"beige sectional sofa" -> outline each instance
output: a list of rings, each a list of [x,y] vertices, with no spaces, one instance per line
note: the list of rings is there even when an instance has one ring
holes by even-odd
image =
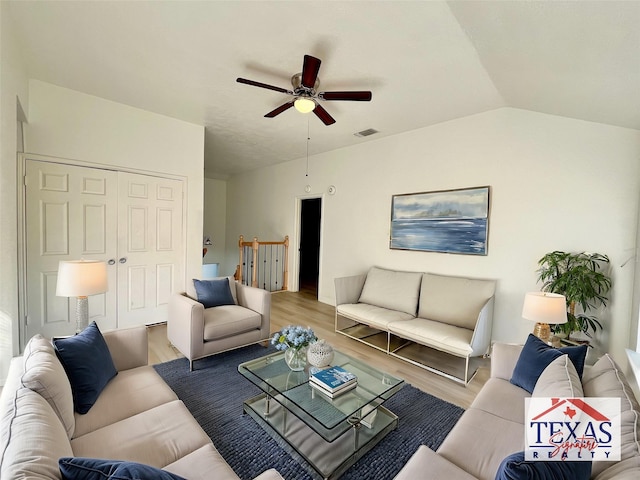
[[[500,344],[494,344],[491,356],[491,377],[436,452],[422,445],[395,478],[399,480],[431,479],[435,480],[448,479],[464,480],[479,479],[493,480],[502,461],[507,455],[524,450],[525,398],[532,396],[525,390],[509,382],[523,346]],[[569,367],[567,354],[554,361],[554,373],[549,366],[540,376],[531,395],[543,397],[616,397],[621,399],[621,417],[622,451],[621,460],[617,462],[593,462],[591,480],[628,480],[640,478],[640,407],[622,372],[609,355],[602,356],[593,367],[586,367],[581,380]]]
[[[463,383],[467,384],[473,375],[469,368],[470,358],[486,355],[490,346],[492,329],[494,297],[496,284],[495,280],[458,277],[428,273],[391,270],[373,266],[366,274],[335,279],[336,302],[335,319],[335,331],[379,349],[387,353]],[[464,373],[460,375],[446,371],[442,366],[424,358],[422,346],[464,359]]]
[[[62,457],[88,457],[138,462],[171,472],[189,480],[222,479],[239,479],[218,452],[209,438],[175,394],[148,363],[147,332],[145,326],[137,328],[105,332],[104,336],[117,373],[100,394],[94,405],[83,415],[74,412],[73,398],[69,380],[48,339],[36,335],[29,341],[23,356],[14,358],[0,399],[0,478],[5,479],[61,479],[57,460]],[[258,476],[259,480],[283,480],[275,470],[269,470]]]

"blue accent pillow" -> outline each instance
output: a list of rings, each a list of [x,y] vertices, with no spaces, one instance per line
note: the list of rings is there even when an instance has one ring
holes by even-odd
[[[236,305],[232,295],[229,284],[229,281],[226,277],[221,279],[207,280],[201,280],[195,279],[193,280],[197,295],[198,302],[202,303],[205,308],[208,308],[225,305]]]
[[[529,479],[536,480],[589,480],[593,464],[589,461],[526,461],[524,458],[524,452],[517,452],[506,457],[501,463],[496,474],[495,480],[525,480]]]
[[[54,345],[56,353],[62,364],[70,382],[73,398],[75,411],[81,414],[86,414],[93,405],[108,382],[118,374],[107,345],[96,323],[92,323],[77,335],[65,338],[54,339]]]
[[[532,393],[536,383],[540,375],[549,364],[558,357],[566,353],[573,363],[580,378],[582,377],[588,347],[586,345],[563,347],[557,349],[548,345],[533,334],[529,334],[515,367],[510,382]]]
[[[166,471],[142,464],[133,462],[74,457],[64,457],[59,459],[58,463],[63,480],[179,480],[185,480],[184,478]]]

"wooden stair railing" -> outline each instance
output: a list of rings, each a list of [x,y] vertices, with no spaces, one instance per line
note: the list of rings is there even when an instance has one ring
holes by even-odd
[[[260,241],[255,236],[251,242],[244,242],[244,237],[240,234],[239,241],[239,260],[234,277],[239,282],[249,286],[249,279],[251,286],[265,289],[269,291],[286,291],[288,287],[288,257],[289,237],[285,236],[283,241]]]

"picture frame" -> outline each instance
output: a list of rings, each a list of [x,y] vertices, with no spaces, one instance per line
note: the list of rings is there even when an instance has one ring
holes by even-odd
[[[489,216],[490,210],[490,186],[475,187],[405,194],[392,195],[390,241],[390,249],[424,251],[471,255],[488,255]]]

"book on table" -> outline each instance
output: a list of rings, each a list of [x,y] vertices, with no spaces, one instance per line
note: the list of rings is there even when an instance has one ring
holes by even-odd
[[[334,393],[345,388],[354,386],[357,382],[357,378],[355,374],[347,371],[339,366],[333,366],[324,370],[318,371],[310,376],[310,384],[313,386],[318,386],[330,393]]]
[[[318,384],[314,382],[308,382],[313,390],[317,391],[331,399],[333,399],[357,387],[357,382],[354,382],[334,391],[329,391],[324,388]]]

